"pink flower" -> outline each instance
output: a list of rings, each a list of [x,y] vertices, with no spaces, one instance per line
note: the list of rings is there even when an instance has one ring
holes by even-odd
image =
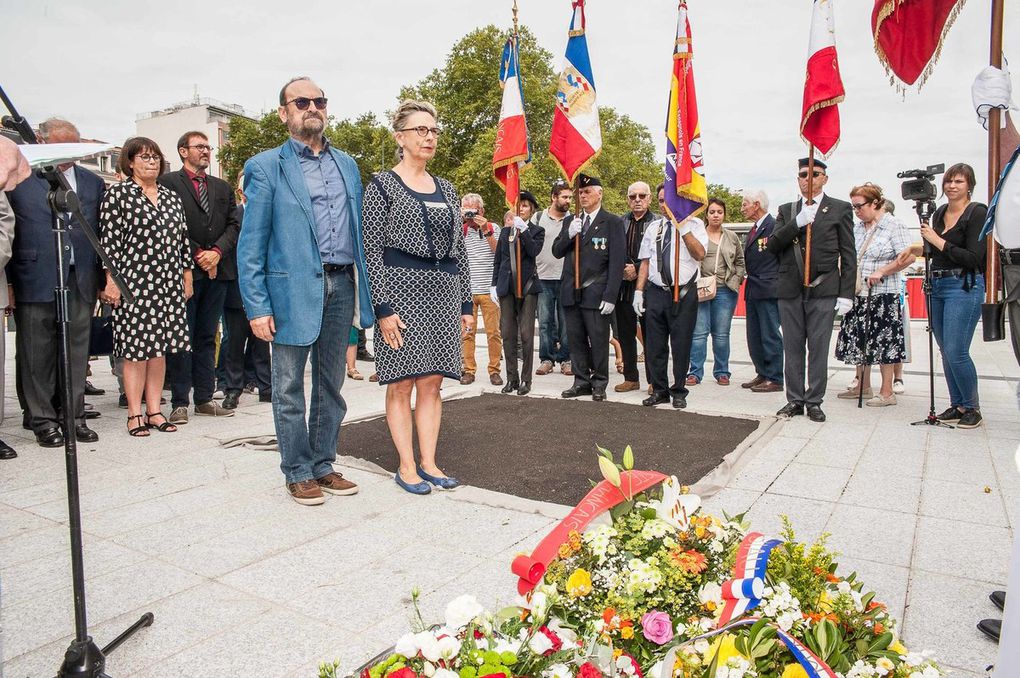
[[[645,638],[650,641],[659,645],[662,645],[672,640],[674,635],[671,619],[665,612],[657,611],[651,611],[641,617],[642,632]]]

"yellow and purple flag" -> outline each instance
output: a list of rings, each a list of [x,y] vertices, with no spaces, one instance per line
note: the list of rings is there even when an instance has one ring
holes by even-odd
[[[666,215],[678,225],[706,210],[708,200],[707,187],[703,172],[702,148],[692,60],[693,55],[690,24],[688,20],[686,2],[680,1],[666,127],[665,202]]]

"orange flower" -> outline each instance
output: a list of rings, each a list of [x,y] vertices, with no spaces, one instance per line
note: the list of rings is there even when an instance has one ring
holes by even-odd
[[[603,621],[605,625],[605,630],[610,631],[618,629],[621,622],[615,608],[608,608],[604,610],[603,617]]]
[[[873,627],[873,631],[875,635],[880,635],[885,632],[885,628],[883,624],[876,622]]]
[[[841,578],[831,573],[829,573],[826,577],[827,582],[832,583],[839,583],[841,580]]]
[[[690,574],[699,574],[707,568],[707,560],[703,553],[693,550],[689,550],[681,552],[675,551],[670,554],[670,557],[676,566],[682,570]]]
[[[561,558],[567,558],[571,555],[572,551],[568,543],[563,543],[565,544],[561,544],[558,550],[558,556]]]
[[[887,606],[883,603],[875,601],[871,601],[866,609],[869,611],[876,609],[883,609]]]

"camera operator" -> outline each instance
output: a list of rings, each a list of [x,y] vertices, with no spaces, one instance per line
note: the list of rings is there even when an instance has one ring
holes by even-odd
[[[477,367],[475,357],[475,340],[478,330],[477,317],[480,309],[484,320],[484,329],[487,339],[489,360],[487,368],[491,385],[502,385],[503,381],[500,375],[502,345],[500,331],[500,306],[490,298],[490,293],[495,255],[499,234],[499,227],[486,219],[483,199],[476,192],[463,195],[461,206],[464,240],[471,277],[471,291],[473,299],[472,314],[475,319],[475,331],[467,334],[463,342],[463,366],[461,384],[470,384],[474,382]]]
[[[943,175],[942,190],[949,202],[936,210],[930,223],[921,223],[921,235],[931,252],[931,327],[940,350],[950,396],[950,406],[937,418],[965,429],[981,426],[982,419],[979,409],[977,372],[969,350],[980,314],[985,292],[984,276],[985,244],[979,237],[988,211],[986,205],[970,201],[976,182],[973,167],[961,163],[952,166]],[[924,242],[912,245],[901,252],[897,261],[902,265],[912,263],[915,257],[923,255]]]

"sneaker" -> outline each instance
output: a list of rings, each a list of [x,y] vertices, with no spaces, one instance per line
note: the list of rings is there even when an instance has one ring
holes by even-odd
[[[171,424],[178,425],[182,425],[187,424],[189,420],[187,407],[182,406],[174,408],[168,418],[168,420]]]
[[[860,394],[857,386],[853,386],[838,394],[837,398],[841,399],[856,400]],[[863,391],[863,399],[871,399],[874,395],[872,388],[865,388]]]
[[[359,489],[356,484],[343,478],[342,475],[334,471],[329,473],[321,478],[314,480],[322,492],[337,495],[342,495],[346,496],[358,493]]]
[[[288,491],[295,502],[304,505],[320,505],[324,503],[326,499],[317,481],[313,480],[309,480],[300,482],[287,484]]]
[[[896,405],[897,403],[896,397],[894,394],[887,397],[882,396],[881,394],[877,394],[866,402],[865,404],[870,407],[882,407]]]
[[[546,360],[541,362],[539,366],[534,373],[537,375],[546,375],[550,373],[554,370],[554,362]]]
[[[982,423],[982,416],[978,410],[971,408],[964,412],[956,424],[956,428],[967,429],[971,429],[979,427]]]
[[[571,361],[567,360],[569,361],[564,361],[561,365],[561,373],[568,376],[572,376],[573,374],[572,368]]]
[[[214,401],[210,401],[200,405],[196,404],[194,409],[196,415],[203,416],[226,417],[234,416],[235,412],[234,411],[223,407]]]
[[[937,416],[937,420],[949,423],[954,423],[958,421],[962,418],[963,414],[956,406],[951,406],[942,413]]]
[[[905,386],[903,380],[895,379],[893,383],[892,389],[894,394],[901,394],[905,393]]]

